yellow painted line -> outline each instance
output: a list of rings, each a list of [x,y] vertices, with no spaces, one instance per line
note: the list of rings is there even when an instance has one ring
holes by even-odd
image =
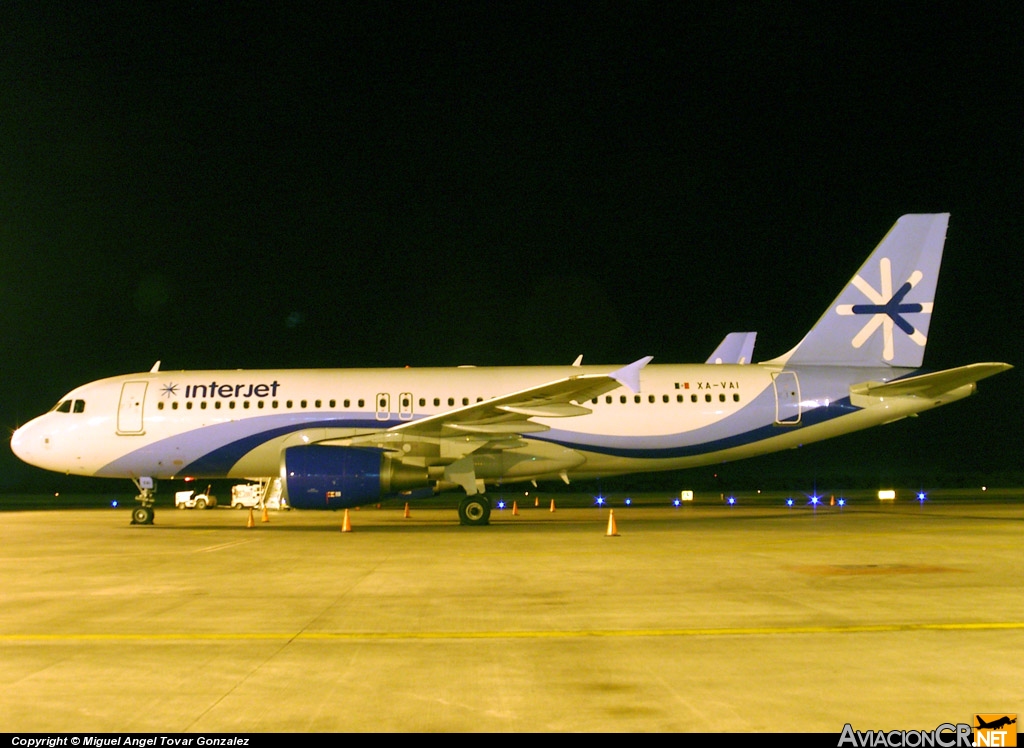
[[[797,626],[620,630],[474,631],[319,632],[276,633],[242,632],[219,633],[201,632],[188,633],[32,634],[0,634],[0,643],[33,642],[83,642],[207,640],[216,641],[277,640],[414,640],[536,639],[611,638],[695,637],[881,633],[929,631],[992,631],[1024,629],[1024,621],[1008,622],[923,623],[822,626]]]

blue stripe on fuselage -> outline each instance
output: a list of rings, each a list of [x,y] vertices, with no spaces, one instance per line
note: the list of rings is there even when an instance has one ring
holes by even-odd
[[[246,454],[267,441],[305,429],[316,428],[339,428],[362,429],[393,426],[401,420],[378,421],[372,413],[365,416],[293,413],[263,416],[209,425],[162,439],[135,450],[107,464],[97,472],[96,476],[161,475],[216,477],[225,475]]]
[[[685,434],[670,434],[654,437],[602,436],[599,441],[580,441],[578,433],[550,431],[530,438],[552,442],[571,449],[623,458],[656,459],[697,456],[755,443],[791,431],[825,422],[861,410],[851,404],[848,397],[803,412],[798,426],[781,426],[773,423],[754,425],[732,434],[726,425],[733,427],[737,425],[731,417],[704,428],[685,433],[686,444],[678,444]],[[725,432],[720,437],[714,432]]]

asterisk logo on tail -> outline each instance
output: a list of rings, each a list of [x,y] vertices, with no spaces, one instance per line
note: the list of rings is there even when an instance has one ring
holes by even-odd
[[[878,328],[882,327],[884,360],[891,361],[895,356],[893,328],[897,327],[916,344],[923,347],[927,341],[926,336],[912,325],[903,315],[919,313],[931,314],[933,306],[932,302],[920,303],[909,303],[904,301],[907,295],[923,278],[921,271],[915,269],[894,294],[890,259],[883,257],[879,263],[881,289],[877,290],[859,275],[854,276],[851,282],[871,303],[865,304],[840,304],[835,308],[839,315],[870,315],[869,319],[852,340],[853,347],[858,349],[862,347]]]

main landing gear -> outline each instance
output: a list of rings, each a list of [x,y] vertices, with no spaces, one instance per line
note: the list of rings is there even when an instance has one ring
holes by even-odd
[[[140,493],[135,499],[141,504],[132,511],[131,525],[152,525],[154,520],[155,482],[151,477],[144,476],[137,479],[132,479]]]
[[[459,506],[459,515],[461,524],[471,526],[481,526],[488,525],[491,511],[491,506],[489,498],[482,494],[476,494],[471,496],[467,496],[462,499]]]

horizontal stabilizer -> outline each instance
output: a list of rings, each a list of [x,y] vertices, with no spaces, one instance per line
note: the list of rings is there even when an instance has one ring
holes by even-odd
[[[1012,368],[1008,363],[975,363],[973,364],[946,370],[910,377],[889,382],[865,382],[851,386],[850,391],[852,396],[864,396],[876,398],[916,396],[927,398],[936,397],[1002,372]]]

